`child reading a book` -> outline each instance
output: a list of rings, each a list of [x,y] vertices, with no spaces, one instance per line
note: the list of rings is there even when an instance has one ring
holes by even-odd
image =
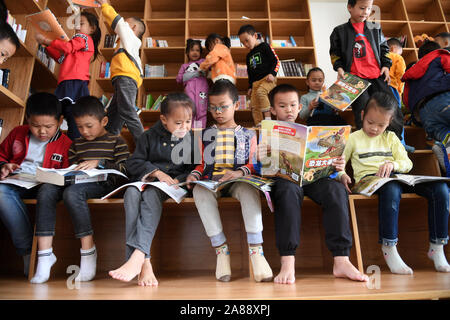
[[[387,92],[392,94],[388,86],[389,80],[389,69],[391,66],[391,60],[388,55],[389,49],[384,36],[380,28],[375,24],[366,21],[369,17],[372,11],[373,0],[348,0],[347,8],[351,17],[347,23],[337,26],[333,31],[330,37],[330,55],[334,70],[338,72],[338,79],[344,78],[344,72],[348,72],[359,77],[369,81],[371,85],[359,98],[352,103],[352,108],[354,115],[357,128],[361,128],[362,124],[360,115],[371,94],[380,91]]]
[[[58,77],[58,85],[55,92],[56,96],[61,100],[68,100],[63,102],[64,115],[66,119],[68,127],[67,135],[73,140],[81,136],[72,116],[73,103],[79,98],[89,95],[89,91],[88,87],[90,76],[89,70],[90,66],[91,58],[95,60],[98,54],[98,46],[101,36],[101,31],[99,25],[98,20],[94,14],[87,12],[81,12],[80,23],[76,30],[76,33],[69,42],[58,39],[52,41],[39,33],[36,33],[36,39],[39,43],[47,46],[46,50],[50,57],[61,65],[60,71]]]
[[[34,175],[38,166],[46,168],[64,168],[69,166],[68,153],[72,141],[58,129],[63,121],[61,103],[55,95],[48,93],[35,93],[28,98],[25,111],[28,124],[14,128],[0,146],[0,167],[1,173],[0,180],[4,180],[10,175],[16,173],[24,173]],[[44,212],[50,209],[48,201],[49,194],[39,186],[28,189],[14,185],[1,183],[0,188],[0,218],[11,236],[14,245],[18,254],[24,258],[24,274],[28,275],[29,262],[32,245],[33,229],[28,217],[27,207],[20,199],[27,198],[37,198],[37,204],[36,213]]]
[[[437,181],[417,184],[413,187],[394,181],[387,183],[377,190],[379,201],[378,209],[379,215],[379,240],[385,260],[391,272],[398,274],[413,274],[412,270],[401,258],[397,251],[399,206],[402,192],[415,193],[428,199],[429,238],[430,244],[428,256],[434,263],[436,270],[442,272],[450,272],[450,266],[445,257],[443,247],[448,241],[449,195],[449,191],[445,182]],[[394,98],[386,93],[379,92],[374,94],[361,114],[363,121],[363,128],[351,134],[344,151],[345,160],[351,160],[356,184],[365,176],[372,175],[380,177],[389,177],[393,173],[407,173],[412,169],[412,163],[395,133],[386,130],[389,125],[395,111],[398,107]],[[348,191],[352,179],[342,170],[339,175],[341,181]]]
[[[208,99],[207,97],[209,86],[208,88],[208,83],[204,73],[199,69],[200,65],[205,59],[201,59],[202,51],[201,43],[199,40],[187,39],[186,52],[189,62],[182,65],[178,73],[177,82],[184,85],[184,91],[194,102],[193,118],[192,125],[193,128],[206,128]]]
[[[140,49],[142,42],[142,38],[146,30],[145,23],[140,19],[136,17],[129,17],[126,20],[115,11],[113,7],[108,4],[107,0],[97,0],[102,6],[102,14],[106,22],[118,36],[120,41],[114,54],[110,66],[112,83],[114,90],[113,97],[107,111],[109,122],[106,129],[113,134],[119,134],[125,123],[132,135],[135,143],[144,130],[143,126],[137,113],[135,107],[138,88],[141,87],[143,74],[140,56]]]
[[[335,110],[321,102],[318,99],[324,87],[325,74],[321,68],[316,67],[308,70],[306,82],[309,89],[308,93],[301,96],[300,103],[302,107],[299,113],[300,117],[305,120],[308,126],[319,125],[347,125],[347,123],[339,116]]]
[[[133,180],[146,182],[155,181],[160,181],[170,185],[185,181],[186,177],[195,166],[192,161],[174,161],[173,152],[181,144],[187,143],[188,148],[183,149],[182,159],[191,159],[193,155],[193,139],[191,130],[192,112],[194,105],[192,100],[185,93],[170,93],[161,105],[161,111],[160,120],[140,137],[135,151],[126,164],[129,173]],[[126,217],[126,263],[119,268],[108,272],[111,277],[118,280],[127,282],[139,275],[138,285],[143,286],[157,286],[158,282],[154,274],[150,260],[150,252],[152,241],[160,220],[164,201],[169,198],[168,194],[153,186],[149,186],[142,192],[134,187],[128,187],[124,197],[124,202]],[[191,151],[191,155],[184,154],[184,150]]]
[[[236,83],[236,76],[235,65],[232,58],[230,50],[231,43],[229,37],[221,37],[219,34],[213,33],[207,36],[205,43],[206,48],[209,52],[205,59],[200,65],[200,69],[205,72],[211,69],[211,78],[214,83],[219,80],[227,80],[234,84]]]
[[[97,253],[94,241],[89,208],[87,203],[88,199],[102,197],[124,183],[126,179],[118,175],[108,174],[106,181],[73,184],[66,187],[62,187],[51,184],[43,184],[41,189],[48,193],[46,200],[47,210],[38,210],[36,218],[36,234],[38,246],[38,262],[35,276],[31,279],[30,283],[45,283],[49,278],[51,268],[57,260],[52,248],[53,238],[55,233],[56,205],[62,198],[70,215],[74,229],[76,238],[80,239],[81,244],[80,255],[81,253],[80,272],[75,280],[90,281],[96,276],[96,269]],[[77,100],[74,106],[73,113],[75,122],[82,136],[73,142],[68,152],[70,165],[77,164],[74,170],[105,169],[114,169],[126,174],[125,163],[129,155],[128,146],[121,137],[108,133],[105,129],[108,119],[105,114],[103,105],[97,97],[87,96]]]
[[[20,47],[20,41],[13,29],[9,24],[4,21],[0,21],[0,65],[7,61],[7,59],[11,58]]]
[[[284,284],[293,284],[295,280],[295,253],[300,241],[301,208],[304,195],[308,196],[322,207],[323,213],[323,223],[325,231],[325,241],[334,258],[333,273],[335,277],[340,277],[358,281],[367,281],[368,277],[360,273],[351,263],[349,259],[350,250],[352,245],[352,236],[350,231],[349,220],[348,195],[344,187],[337,181],[328,177],[320,179],[310,184],[301,187],[296,183],[280,177],[276,177],[271,192],[274,209],[276,245],[281,257],[281,269],[279,274],[275,277],[274,282]],[[282,84],[274,88],[269,95],[271,103],[271,112],[279,121],[295,122],[300,108],[298,89],[288,84]],[[333,164],[339,172],[346,166],[343,159],[339,158]],[[271,152],[269,145],[259,145],[258,150],[258,155]]]
[[[238,34],[241,42],[246,48],[250,50],[246,57],[246,61],[248,74],[249,86],[248,95],[251,99],[252,116],[256,126],[264,119],[271,119],[270,108],[270,103],[268,97],[269,92],[275,87],[277,81],[276,76],[280,66],[280,62],[273,48],[268,43],[259,41],[254,25],[244,25],[239,29]]]
[[[203,142],[202,163],[196,167],[187,178],[187,182],[206,179],[221,182],[248,175],[255,172],[253,164],[256,148],[256,137],[254,133],[236,124],[233,116],[239,105],[238,91],[230,81],[217,81],[209,91],[209,110],[216,123],[203,131]],[[229,195],[240,201],[249,247],[250,260],[256,282],[270,281],[273,275],[270,267],[263,254],[262,217],[259,190],[243,182],[236,182],[217,192],[213,192],[203,186],[197,185],[193,188],[194,200],[206,232],[217,254],[216,279],[220,281],[231,281],[230,253],[226,237],[223,231],[217,200],[222,196]]]

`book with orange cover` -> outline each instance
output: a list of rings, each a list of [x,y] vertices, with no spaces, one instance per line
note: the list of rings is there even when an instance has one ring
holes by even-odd
[[[27,16],[27,19],[31,22],[33,26],[36,30],[47,38],[53,40],[58,39],[66,41],[70,41],[68,37],[54,15],[48,8],[43,11],[33,14]]]
[[[100,7],[100,5],[97,1],[93,0],[72,0],[72,3],[78,5],[86,7]]]

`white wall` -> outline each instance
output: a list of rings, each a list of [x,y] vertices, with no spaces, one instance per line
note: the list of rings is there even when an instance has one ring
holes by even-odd
[[[333,70],[329,54],[330,44],[329,38],[334,28],[338,25],[346,22],[350,18],[347,8],[347,0],[309,0],[314,37],[317,57],[317,66],[324,70],[325,76],[325,84],[328,88],[335,80],[336,82],[337,73]]]

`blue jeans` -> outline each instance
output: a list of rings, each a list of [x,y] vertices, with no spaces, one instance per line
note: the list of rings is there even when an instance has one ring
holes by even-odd
[[[442,142],[447,134],[450,130],[450,92],[446,92],[441,94],[440,94],[429,101],[420,109],[419,113],[422,124],[426,132],[434,138],[434,139]]]
[[[449,199],[449,190],[447,184],[441,181],[425,183],[420,183],[413,187],[404,184],[396,181],[392,181],[387,183],[377,190],[379,198],[379,243],[389,246],[397,245],[398,239],[398,224],[399,206],[402,192],[409,193],[415,193],[428,199],[428,218],[429,238],[430,242],[437,244],[447,244],[448,240]]]
[[[17,254],[23,256],[31,253],[33,234],[33,229],[29,219],[27,207],[22,200],[24,198],[35,198],[40,192],[40,187],[38,186],[31,189],[28,189],[8,184],[0,184],[0,219],[7,229],[11,236],[14,245],[16,249]]]
[[[391,86],[390,87],[390,88],[397,102],[400,109],[401,109],[401,98],[397,89]],[[404,136],[404,128],[402,128],[401,138],[401,142],[404,147],[406,144]]]

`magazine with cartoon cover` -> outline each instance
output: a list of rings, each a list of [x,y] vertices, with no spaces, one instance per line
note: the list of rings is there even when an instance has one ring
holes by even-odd
[[[261,124],[260,143],[270,145],[270,153],[261,162],[261,174],[264,176],[279,176],[290,180],[302,186],[313,182],[334,172],[332,164],[333,160],[341,156],[343,152],[351,130],[351,126],[314,126],[308,127],[304,125],[288,122],[272,120],[263,120]]]
[[[53,40],[57,39],[65,41],[70,41],[67,35],[50,9],[48,8],[40,12],[26,16],[26,17],[31,23],[36,30],[36,31],[40,33],[47,38]]]
[[[329,106],[339,111],[343,111],[347,109],[371,84],[366,80],[354,75],[348,73],[344,73],[344,78],[338,80],[327,89],[320,94],[319,100]]]

